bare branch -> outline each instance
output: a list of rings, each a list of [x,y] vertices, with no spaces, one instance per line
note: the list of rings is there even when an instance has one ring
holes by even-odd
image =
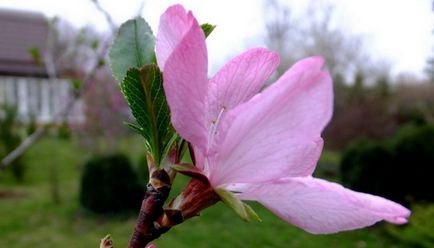
[[[136,16],[139,17],[140,17],[142,13],[145,6],[146,1],[144,0],[140,3],[140,4],[138,9],[136,13]]]
[[[110,26],[111,30],[114,31],[117,29],[117,26],[114,21],[110,14],[101,6],[98,0],[91,0],[94,4],[97,9],[105,16],[107,22]]]

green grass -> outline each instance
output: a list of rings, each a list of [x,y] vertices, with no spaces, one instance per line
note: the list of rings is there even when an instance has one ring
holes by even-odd
[[[13,248],[36,247],[98,247],[99,240],[110,232],[117,247],[126,247],[129,238],[135,223],[136,216],[120,216],[104,217],[93,215],[81,209],[78,203],[78,189],[82,163],[91,155],[89,151],[81,149],[75,142],[46,138],[31,148],[25,156],[28,167],[28,172],[24,183],[16,184],[11,178],[8,172],[0,171],[0,194],[6,192],[10,195],[0,198],[0,247]],[[403,229],[397,229],[388,225],[332,235],[311,235],[285,223],[257,204],[251,204],[262,218],[262,222],[245,223],[224,205],[220,203],[204,211],[201,216],[175,227],[155,242],[160,248],[209,247],[264,247],[353,247],[357,248],[382,247],[400,248],[413,247],[413,243],[398,238]],[[138,138],[121,141],[121,148],[137,161],[142,151],[142,142]],[[61,204],[53,203],[50,180],[53,168],[57,171]],[[326,153],[329,158],[321,160],[326,162],[334,161],[338,155]],[[186,180],[182,179],[176,185]],[[412,236],[411,232],[407,235]]]

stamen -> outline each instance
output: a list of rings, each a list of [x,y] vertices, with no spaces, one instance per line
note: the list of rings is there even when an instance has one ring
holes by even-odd
[[[227,108],[223,106],[218,115],[216,120],[212,120],[211,123],[211,125],[209,129],[208,139],[207,150],[208,151],[212,143],[216,133],[217,133],[217,128],[220,121],[224,112],[226,109]]]

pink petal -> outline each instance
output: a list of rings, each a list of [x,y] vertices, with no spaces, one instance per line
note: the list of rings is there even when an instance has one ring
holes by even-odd
[[[398,204],[381,197],[357,192],[347,189],[338,184],[310,177],[300,177],[296,178],[286,178],[270,183],[252,187],[239,197],[245,200],[257,200],[281,218],[309,232],[317,234],[333,233],[346,230],[351,230],[372,225],[377,222],[383,220],[396,224],[401,224],[406,223],[410,214],[409,210]]]
[[[262,48],[255,48],[247,51],[230,60],[210,81],[209,90],[209,115],[208,119],[211,128],[218,123],[225,113],[242,103],[248,100],[260,90],[264,85],[266,81],[276,69],[279,63],[279,58],[277,54],[266,49]]]
[[[193,16],[190,11],[187,15],[186,11],[182,5],[177,4],[170,7],[161,15],[160,20],[158,32],[156,39],[156,53],[158,65],[162,71],[164,69],[166,61],[190,29],[195,21]]]
[[[233,183],[245,183],[262,182],[288,176],[310,176],[314,169],[322,148],[322,140],[319,135],[331,116],[332,110],[332,86],[330,76],[321,70],[323,61],[320,57],[306,59],[299,62],[288,71],[274,84],[244,104],[230,111],[221,123],[221,130],[228,129],[227,134],[223,132],[216,135],[216,144],[220,147],[218,163],[212,165],[210,182],[215,186]]]
[[[176,130],[183,138],[195,145],[201,147],[205,147],[207,139],[206,117],[205,113],[206,109],[205,104],[207,97],[207,70],[208,64],[207,57],[207,53],[204,34],[197,21],[191,13],[186,13],[182,6],[176,5],[167,10],[162,16],[158,35],[157,36],[157,54],[158,62],[163,71],[164,87],[167,99],[171,112],[171,117],[172,123]]]

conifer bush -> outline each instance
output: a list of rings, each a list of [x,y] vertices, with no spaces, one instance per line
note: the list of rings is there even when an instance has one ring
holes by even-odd
[[[404,127],[393,137],[385,141],[359,140],[352,143],[345,151],[341,161],[341,175],[343,183],[354,190],[380,195],[407,205],[414,201],[425,201],[434,202],[434,192],[429,189],[434,189],[434,181],[431,179],[434,174],[434,126],[427,124]]]
[[[80,201],[82,206],[96,213],[119,213],[132,211],[136,211],[140,206],[141,200],[143,196],[143,187],[139,184],[137,176],[128,158],[122,154],[111,154],[113,155],[96,156],[90,159],[84,166],[84,171],[81,182]]]

